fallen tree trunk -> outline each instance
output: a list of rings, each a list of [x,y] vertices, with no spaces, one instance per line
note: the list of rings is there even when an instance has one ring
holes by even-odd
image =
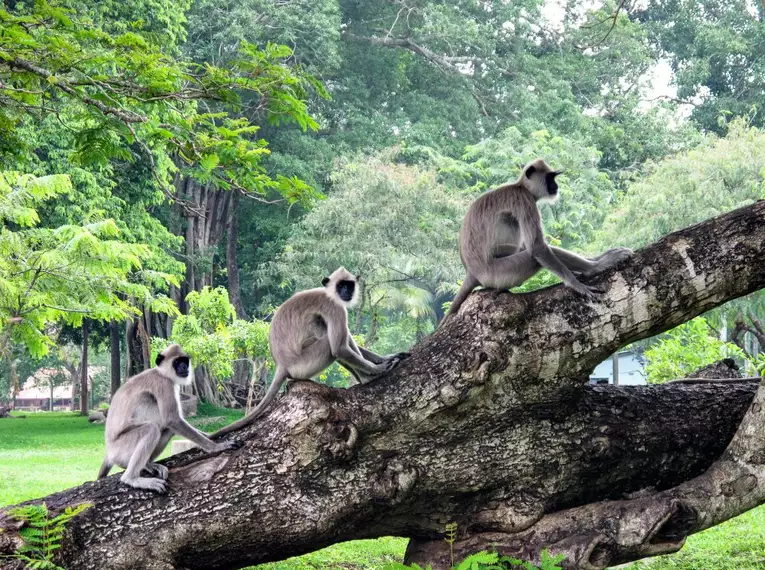
[[[500,552],[537,560],[543,547],[567,555],[564,567],[589,569],[678,549],[687,535],[717,523],[765,501],[763,429],[756,433],[762,396],[752,405],[756,382],[673,384],[657,387],[589,387],[588,376],[593,367],[624,344],[664,331],[724,302],[765,287],[765,201],[670,235],[638,253],[618,268],[591,281],[606,291],[601,303],[586,303],[561,286],[521,296],[498,291],[473,293],[457,316],[412,350],[412,356],[386,378],[347,390],[335,390],[309,382],[297,382],[269,414],[236,436],[246,440],[243,448],[213,457],[194,451],[169,459],[171,492],[162,497],[118,485],[116,476],[44,498],[51,510],[88,501],[94,505],[71,522],[58,560],[70,570],[144,568],[148,570],[235,568],[303,553],[338,541],[394,534],[412,538],[407,558],[445,568],[450,550],[442,540],[445,524],[457,523],[457,555],[496,546]],[[10,552],[19,545],[13,520],[0,518],[0,551]]]

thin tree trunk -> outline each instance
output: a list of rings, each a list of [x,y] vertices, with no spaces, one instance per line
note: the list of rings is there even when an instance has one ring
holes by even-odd
[[[109,327],[110,331],[110,343],[111,371],[110,393],[112,397],[120,386],[120,368],[121,364],[120,359],[120,331],[119,322],[112,320]]]
[[[74,412],[76,408],[76,401],[78,392],[78,388],[80,381],[79,374],[70,374],[71,379],[72,383],[71,396],[71,402],[70,411]]]
[[[146,370],[152,367],[151,360],[151,341],[142,317],[137,317],[137,331],[138,339],[140,342],[141,357],[142,363],[142,369]]]
[[[129,320],[126,332],[127,358],[127,365],[126,378],[129,378],[137,374],[150,367],[146,336],[141,317],[137,317]]]
[[[89,323],[88,319],[83,319],[82,326],[83,341],[82,348],[81,374],[80,389],[80,412],[82,416],[87,416],[89,412],[88,387],[88,365]]]
[[[227,223],[228,232],[226,248],[226,264],[228,280],[228,288],[230,300],[236,311],[237,317],[244,320],[248,319],[242,300],[240,285],[240,279],[237,255],[238,225],[238,208],[240,197],[237,191],[231,198],[231,206],[228,208]]]
[[[94,505],[70,522],[55,561],[69,570],[168,570],[227,569],[287,558],[344,540],[392,535],[411,537],[407,560],[446,570],[449,548],[442,540],[447,523],[457,524],[457,559],[469,552],[489,549],[537,562],[543,548],[565,556],[564,569],[599,570],[618,563],[678,550],[688,536],[765,502],[765,389],[755,382],[683,383],[641,387],[589,386],[588,376],[595,366],[621,347],[672,328],[723,303],[765,287],[765,201],[662,238],[588,284],[605,291],[598,303],[585,301],[562,285],[525,295],[478,290],[437,331],[411,350],[411,356],[385,377],[344,391],[300,380],[261,419],[231,436],[244,439],[244,447],[215,456],[197,450],[167,459],[171,492],[165,496],[123,488],[118,475],[42,499],[55,514],[66,506],[86,502]],[[18,549],[18,522],[0,514],[0,555]]]
[[[225,196],[225,209],[227,233],[226,252],[226,266],[228,281],[229,298],[236,311],[237,318],[244,320],[248,319],[241,297],[240,280],[237,255],[239,195],[238,191],[229,196]],[[245,408],[249,408],[256,381],[255,370],[251,370],[249,357],[245,354],[239,354],[234,366],[233,374],[230,383],[234,386],[240,386],[247,387],[247,402]],[[252,362],[252,367],[256,366]]]
[[[18,360],[11,355],[10,358],[10,377],[12,394],[12,398],[15,400],[20,390],[17,368]]]

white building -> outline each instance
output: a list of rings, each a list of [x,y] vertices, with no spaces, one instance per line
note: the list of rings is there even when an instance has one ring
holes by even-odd
[[[644,362],[638,353],[630,350],[626,350],[618,353],[618,364],[617,379],[615,383],[614,378],[615,365],[613,357],[609,358],[598,365],[590,376],[590,382],[597,384],[638,385],[642,385],[647,384],[643,372]]]

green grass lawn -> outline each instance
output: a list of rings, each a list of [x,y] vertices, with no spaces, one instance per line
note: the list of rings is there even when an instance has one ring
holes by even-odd
[[[86,419],[75,413],[28,413],[25,418],[0,419],[0,506],[40,497],[94,479],[103,458],[103,425],[89,424]],[[685,547],[677,554],[652,559],[626,566],[624,570],[765,570],[765,505],[717,527],[690,537]],[[387,562],[402,560],[407,540],[398,538],[382,538],[377,540],[354,541],[340,544],[300,557],[281,562],[258,566],[257,570],[370,570],[382,568]],[[202,417],[225,416],[226,420],[217,424],[207,424],[199,428],[211,432],[242,415],[238,412],[201,405],[197,418],[190,418],[191,423],[198,423]]]

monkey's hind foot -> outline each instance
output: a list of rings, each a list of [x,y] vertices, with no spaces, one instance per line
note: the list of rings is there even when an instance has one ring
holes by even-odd
[[[167,492],[167,484],[163,479],[155,478],[138,477],[133,479],[122,479],[122,482],[129,486],[139,489],[144,489],[153,491],[157,493],[164,494]]]
[[[400,364],[402,361],[410,356],[410,354],[406,352],[402,352],[394,355],[388,358],[387,362],[385,363],[386,367],[386,372],[390,371]]]
[[[169,474],[169,470],[163,465],[155,463],[150,463],[142,470],[141,474],[146,474],[150,477],[165,480],[167,479]]]

